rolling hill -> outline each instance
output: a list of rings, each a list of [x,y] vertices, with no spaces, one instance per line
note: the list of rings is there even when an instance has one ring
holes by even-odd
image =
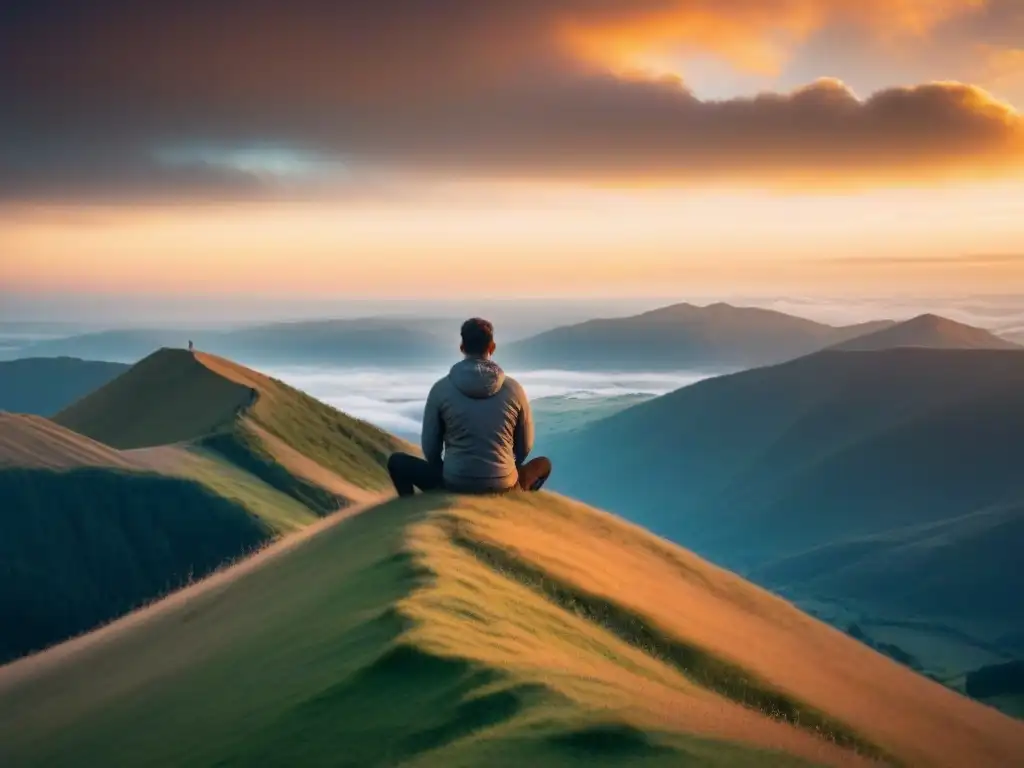
[[[54,422],[40,417],[0,414],[0,584],[0,625],[20,627],[0,644],[0,661],[41,648],[102,623],[324,516],[377,497],[388,486],[385,459],[402,442],[282,384],[224,359],[174,350],[160,350],[61,413]]]
[[[128,366],[121,364],[63,357],[59,358],[28,358],[0,362],[0,411],[4,411],[51,416],[76,400],[103,385],[127,370]]]
[[[1024,606],[1012,597],[1024,588],[1014,561],[1024,508],[1024,477],[1018,467],[1024,451],[1024,351],[900,349],[874,352],[824,352],[780,365],[707,380],[553,439],[547,447],[556,464],[552,487],[615,511],[801,601],[838,601],[855,613],[836,612],[836,621],[895,618],[926,627],[921,638],[905,632],[901,638],[927,656],[938,626],[944,634],[966,633],[987,655],[958,658],[943,652],[939,668],[950,673],[1022,653],[1024,647],[999,638],[1018,637],[1024,628]]]
[[[833,345],[833,349],[844,351],[867,351],[907,347],[923,347],[939,349],[1022,349],[1019,345],[983,329],[961,323],[932,314],[924,314],[892,326]]]
[[[682,303],[625,318],[599,319],[554,329],[501,348],[499,353],[501,361],[520,367],[545,367],[593,370],[676,370],[685,369],[730,370],[775,363],[801,356],[852,338],[888,327],[892,321],[881,321],[842,327],[836,327],[770,310],[719,303],[703,307]]]
[[[774,766],[875,764],[1007,766],[1024,751],[1024,725],[969,700],[893,662],[745,581],[610,515],[546,494],[477,498],[430,495],[384,504],[345,519],[329,519],[222,573],[81,639],[0,669],[0,760],[12,765],[199,766],[287,765],[390,766],[644,765]]]

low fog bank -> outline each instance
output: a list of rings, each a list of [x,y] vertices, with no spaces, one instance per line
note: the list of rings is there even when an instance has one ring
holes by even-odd
[[[336,367],[271,367],[263,371],[337,408],[410,440],[419,440],[422,423],[422,412],[429,389],[435,381],[447,373],[447,368],[425,369],[352,369]],[[554,397],[596,400],[634,394],[661,395],[705,378],[707,374],[692,372],[664,373],[592,373],[552,370],[509,371],[524,387],[531,400]]]

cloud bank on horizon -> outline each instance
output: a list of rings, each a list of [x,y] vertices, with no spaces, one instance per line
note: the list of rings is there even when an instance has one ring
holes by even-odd
[[[416,0],[269,3],[219,0],[140,3],[123,0],[0,0],[0,199],[9,203],[282,199],[364,194],[381,176],[538,180],[612,184],[725,182],[756,186],[882,186],[937,179],[983,179],[1019,175],[1024,167],[1024,115],[989,91],[1024,97],[1024,7],[1015,0]],[[779,88],[742,94],[705,78],[704,58],[723,62],[731,73]]]

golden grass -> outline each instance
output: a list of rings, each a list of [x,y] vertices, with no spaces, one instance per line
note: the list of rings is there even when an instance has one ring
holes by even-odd
[[[121,452],[101,443],[62,427],[44,417],[0,412],[0,467],[11,466],[38,469],[70,469],[84,467],[105,467],[121,469],[139,468]]]
[[[194,765],[243,765],[273,753],[278,763],[359,764],[354,755],[405,755],[409,765],[562,765],[564,745],[586,741],[595,758],[615,763],[600,744],[656,745],[622,754],[634,764],[780,765],[806,761],[821,765],[865,765],[876,761],[913,766],[1009,766],[1024,752],[1024,725],[926,680],[737,577],[610,515],[543,492],[495,497],[422,496],[370,508],[348,522],[330,518],[238,565],[96,633],[0,670],[0,711],[10,705],[6,732],[22,755],[52,755],[57,766],[96,757],[123,765],[161,745]],[[786,717],[761,707],[766,695],[818,720]],[[510,714],[472,720],[471,714],[514,698]]]
[[[657,649],[628,644],[595,622],[582,603],[594,597],[636,618],[645,629],[637,637],[653,637],[699,650],[730,667],[747,673],[752,686],[778,692],[841,725],[865,743],[858,752],[888,755],[908,765],[1010,765],[1024,753],[1024,726],[914,673],[747,582],[614,517],[570,501],[544,494],[512,496],[506,499],[458,499],[412,531],[411,547],[437,577],[431,587],[414,594],[402,608],[418,621],[412,640],[437,651],[514,669],[569,696],[613,708],[632,721],[726,738],[830,763],[855,761],[854,753],[715,694],[658,655]],[[565,611],[547,595],[473,554],[474,545],[490,548],[552,580],[580,597],[580,616]]]

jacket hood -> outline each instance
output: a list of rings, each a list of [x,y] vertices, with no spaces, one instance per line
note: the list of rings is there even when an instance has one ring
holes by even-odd
[[[505,381],[505,374],[499,365],[491,360],[468,358],[454,365],[451,369],[448,376],[453,385],[463,394],[473,399],[484,399],[496,395],[502,388]]]

